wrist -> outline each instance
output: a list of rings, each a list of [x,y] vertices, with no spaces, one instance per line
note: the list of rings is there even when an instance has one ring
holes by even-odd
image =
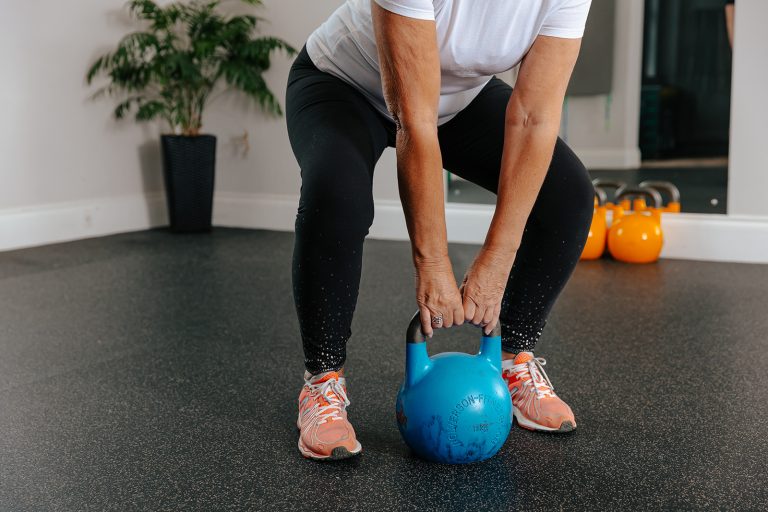
[[[484,244],[480,250],[477,259],[484,264],[495,268],[499,268],[505,271],[510,271],[515,259],[517,251],[515,247],[501,247]]]
[[[443,253],[439,252],[428,254],[422,253],[418,253],[414,251],[413,256],[414,265],[417,271],[440,271],[445,270],[452,271],[451,263],[447,251]]]

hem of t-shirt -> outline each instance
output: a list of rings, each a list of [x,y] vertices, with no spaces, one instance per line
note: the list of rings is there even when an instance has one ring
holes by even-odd
[[[582,38],[585,30],[576,29],[572,30],[560,29],[540,29],[538,35],[571,39],[575,39]]]
[[[390,0],[374,0],[377,4],[388,11],[411,18],[434,21],[435,17],[434,10],[427,10],[406,6]]]
[[[452,120],[455,117],[467,108],[477,98],[487,85],[493,78],[493,76],[488,76],[486,80],[481,84],[472,89],[462,92],[472,92],[467,98],[464,98],[465,104],[456,111],[444,116],[439,116],[438,119],[437,125],[441,126]]]
[[[319,48],[320,43],[316,39],[313,32],[308,39],[305,44],[308,56],[314,65],[320,69],[319,60],[325,56],[321,48]]]

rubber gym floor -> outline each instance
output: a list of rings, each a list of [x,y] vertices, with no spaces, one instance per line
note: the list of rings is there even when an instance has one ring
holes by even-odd
[[[439,466],[414,459],[399,437],[394,417],[394,398],[403,375],[405,327],[414,307],[408,243],[370,240],[366,244],[363,280],[348,356],[350,415],[365,450],[360,457],[336,464],[303,460],[296,449],[296,398],[302,382],[302,358],[289,278],[293,234],[217,228],[212,235],[173,236],[162,229],[0,253],[0,511],[96,510],[765,510],[768,500],[768,406],[768,293],[768,266],[666,260],[654,265],[633,266],[607,261],[581,263],[557,305],[537,350],[560,395],[574,407],[579,429],[564,436],[531,433],[514,426],[503,451],[487,462],[465,466]],[[477,350],[478,331],[467,326],[438,334],[430,344],[431,351]],[[467,267],[477,247],[452,244],[450,251],[458,274]]]

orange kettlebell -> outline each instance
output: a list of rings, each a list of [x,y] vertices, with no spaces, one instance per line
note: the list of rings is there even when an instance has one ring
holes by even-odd
[[[643,181],[638,186],[642,188],[649,187],[658,190],[665,191],[669,194],[670,199],[666,206],[662,207],[661,211],[668,213],[680,213],[681,210],[680,195],[679,189],[675,185],[670,182],[664,181]]]
[[[595,186],[595,206],[593,212],[593,217],[587,239],[582,253],[580,257],[581,260],[592,260],[600,258],[603,254],[606,246],[607,226],[607,222],[606,218],[607,210],[605,205],[607,198],[605,191]]]
[[[641,211],[626,211],[620,206],[614,210],[613,222],[608,234],[608,249],[613,258],[619,261],[631,263],[650,263],[658,260],[663,244],[663,234],[661,228],[661,195],[655,189],[648,187],[644,188],[624,188],[616,198],[617,202],[639,196],[643,196],[649,199],[655,206]]]

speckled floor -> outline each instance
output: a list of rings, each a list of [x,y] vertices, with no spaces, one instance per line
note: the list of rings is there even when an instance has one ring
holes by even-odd
[[[365,449],[361,457],[333,465],[302,460],[296,449],[295,400],[301,384],[302,357],[290,291],[291,233],[219,229],[211,236],[174,236],[162,231],[143,232],[0,254],[0,510],[373,510],[765,510],[768,506],[768,266],[665,261],[657,265],[629,266],[607,261],[581,264],[556,307],[537,352],[548,359],[549,376],[577,414],[579,429],[569,436],[537,435],[515,427],[501,453],[486,463],[468,466],[439,466],[413,459],[399,438],[392,405],[403,372],[404,330],[414,307],[408,246],[400,242],[369,241],[366,245],[364,277],[348,362],[350,413]],[[434,350],[476,350],[475,331],[467,327],[440,334],[431,345]],[[466,268],[476,248],[457,244],[450,249],[458,272]]]

